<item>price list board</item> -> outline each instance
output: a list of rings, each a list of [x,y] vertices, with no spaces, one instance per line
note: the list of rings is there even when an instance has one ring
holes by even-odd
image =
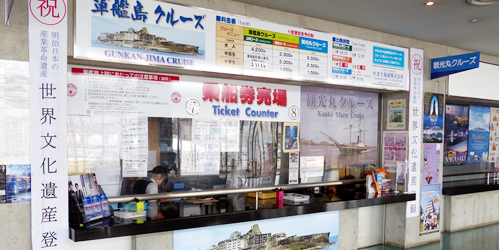
[[[184,68],[195,70],[281,79],[290,79],[319,82],[330,84],[402,91],[408,91],[409,82],[408,49],[384,44],[357,39],[341,35],[309,30],[265,21],[208,10],[177,5],[161,1],[141,0],[140,7],[144,15],[143,20],[136,20],[124,15],[115,15],[110,5],[95,5],[93,1],[77,1],[76,6],[77,13],[75,23],[75,43],[74,54],[75,58],[135,64],[159,65]],[[129,48],[119,37],[136,37],[134,48]],[[140,6],[131,6],[125,7],[124,13],[133,13],[132,10]],[[147,30],[148,36],[142,35]]]
[[[216,65],[221,66],[240,68],[244,68],[244,34],[243,36],[244,29],[243,27],[235,25],[218,22],[216,24]]]
[[[328,41],[309,38],[252,28],[217,22],[217,65],[227,67],[242,68],[248,70],[253,70],[271,72],[277,72],[289,75],[298,75],[322,78],[327,78],[328,74]]]

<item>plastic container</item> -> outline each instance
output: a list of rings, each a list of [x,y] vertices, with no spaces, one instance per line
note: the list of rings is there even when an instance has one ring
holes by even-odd
[[[283,200],[283,203],[289,205],[297,205],[310,204],[309,200],[299,201],[287,200]]]
[[[309,195],[298,194],[294,193],[285,193],[283,197],[283,200],[286,201],[286,200],[296,202],[302,202],[309,201],[310,197]]]
[[[114,221],[117,223],[124,224],[140,222],[144,222],[146,219],[146,211],[136,212],[128,212],[125,211],[121,212],[115,212],[114,215]]]

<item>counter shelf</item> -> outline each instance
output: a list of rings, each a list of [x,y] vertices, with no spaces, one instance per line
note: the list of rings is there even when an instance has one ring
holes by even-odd
[[[362,207],[373,206],[395,203],[404,202],[415,200],[415,194],[391,193],[384,194],[378,198],[366,198],[365,188],[352,188],[348,190],[356,193],[348,200],[332,201],[321,199],[310,199],[310,204],[296,205],[286,205],[285,203],[283,208],[270,208],[254,210],[249,210],[234,212],[229,212],[187,217],[169,218],[153,221],[147,221],[131,224],[122,224],[114,223],[113,218],[93,223],[94,228],[87,228],[69,227],[69,233],[70,239],[76,242],[109,238],[162,232],[242,222],[248,221],[268,219],[321,212],[342,210]],[[133,195],[118,197],[109,197],[110,202],[129,202],[139,200],[196,197],[220,197],[229,194],[270,191],[280,187],[286,191],[300,189],[304,189],[321,186],[340,186],[359,183],[365,183],[365,179],[356,179],[354,180],[345,180],[332,182],[310,183],[306,183],[294,185],[288,185],[248,188],[201,191],[177,193],[167,193],[151,195]]]

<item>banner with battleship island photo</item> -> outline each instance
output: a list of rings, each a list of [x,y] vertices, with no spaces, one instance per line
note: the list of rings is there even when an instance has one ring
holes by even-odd
[[[321,88],[309,87],[302,87],[301,92],[301,109],[300,156],[325,156],[325,162],[326,170],[330,167],[344,165],[378,164],[378,94],[364,92]]]
[[[219,250],[232,249],[236,250],[251,249],[270,250],[293,249],[313,249],[338,250],[339,211],[330,211],[310,214],[244,222],[174,231],[173,235],[174,239],[174,250],[194,249],[199,250]]]
[[[408,49],[404,48],[357,39],[338,34],[333,34],[273,23],[242,16],[204,9],[173,4],[163,1],[141,0],[120,1],[84,0],[75,2],[75,23],[74,57],[82,59],[134,64],[178,67],[192,70],[283,79],[299,78],[305,81],[317,81],[325,83],[361,87],[402,91],[408,90]]]

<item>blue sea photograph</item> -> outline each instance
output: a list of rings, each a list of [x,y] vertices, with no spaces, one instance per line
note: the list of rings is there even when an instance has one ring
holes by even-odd
[[[12,203],[31,202],[31,165],[6,165],[6,199],[7,203]]]
[[[490,127],[490,107],[476,106],[471,105],[470,108],[469,130],[472,131],[489,131]]]

